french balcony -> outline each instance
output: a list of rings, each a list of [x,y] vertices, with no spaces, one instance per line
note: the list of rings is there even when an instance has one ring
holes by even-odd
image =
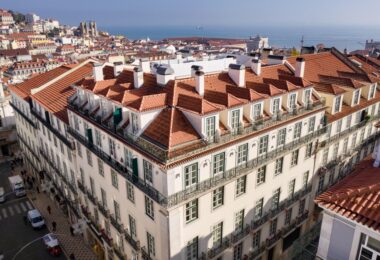
[[[25,145],[35,158],[36,159],[38,160],[36,161],[40,161],[40,155],[37,155],[36,153],[28,143],[23,138],[21,135],[17,134],[18,139]]]
[[[37,128],[37,124],[25,114],[11,102],[9,102],[10,106],[20,115],[31,125],[35,128]]]
[[[131,235],[130,235],[128,230],[124,230],[125,238],[128,243],[137,251],[141,250],[140,249],[140,242],[135,240]]]
[[[110,221],[113,226],[116,230],[118,230],[119,233],[123,233],[124,229],[124,225],[121,223],[120,219],[117,218],[114,213],[111,213],[110,216]]]
[[[289,234],[294,230],[308,218],[309,214],[309,213],[307,210],[302,213],[302,214],[298,216],[293,220],[292,220],[290,224],[283,227],[282,232],[282,236],[283,238],[287,236]]]
[[[110,216],[110,212],[107,208],[107,206],[102,203],[103,202],[98,201],[98,208],[101,213],[106,217],[108,218]]]
[[[86,194],[86,189],[83,183],[78,181],[78,186],[79,190],[81,190],[83,194]]]
[[[262,242],[260,246],[261,247],[256,248],[251,252],[248,254],[248,258],[249,260],[253,260],[257,258],[259,256],[265,252],[266,248],[266,243],[264,242]]]
[[[141,251],[142,259],[147,260],[153,260],[145,247],[144,245],[142,248],[141,246]]]
[[[116,245],[114,245],[113,248],[114,253],[118,256],[119,259],[127,259],[127,258],[122,248]]]
[[[94,204],[92,205],[97,205],[97,199],[95,195],[93,195],[93,193],[89,190],[86,191],[86,192],[88,199]]]

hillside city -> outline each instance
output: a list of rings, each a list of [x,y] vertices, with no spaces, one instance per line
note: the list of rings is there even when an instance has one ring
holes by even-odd
[[[43,18],[33,13],[24,14],[11,10],[0,9],[0,234],[0,259],[187,259],[238,259],[380,259],[380,145],[380,42],[367,38],[362,49],[349,51],[323,45],[305,46],[303,40],[294,48],[278,48],[271,46],[269,37],[257,35],[244,39],[201,37],[183,37],[160,39],[133,39],[99,30],[96,21],[84,21],[75,26],[65,25],[52,18]]]

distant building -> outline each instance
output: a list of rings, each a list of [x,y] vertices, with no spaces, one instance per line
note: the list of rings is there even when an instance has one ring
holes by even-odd
[[[380,49],[380,41],[374,41],[372,38],[369,42],[368,39],[365,44],[365,49],[367,50],[376,49]]]
[[[98,36],[97,26],[95,21],[91,21],[87,24],[86,22],[81,22],[78,29],[79,31],[79,35],[83,37],[83,36],[87,36],[96,37]]]
[[[30,14],[26,14],[25,17],[25,22],[28,24],[33,24],[40,20],[40,17],[37,15],[33,13],[28,13]]]
[[[97,26],[95,21],[90,21],[89,24],[89,35],[93,37],[99,36],[98,35]]]
[[[268,37],[262,37],[258,35],[257,36],[253,38],[251,37],[247,43],[247,49],[248,53],[253,52],[255,52],[261,50],[265,48],[269,48],[269,41]]]
[[[0,24],[9,25],[10,25],[14,24],[14,20],[12,14],[6,10],[2,9],[0,9]]]

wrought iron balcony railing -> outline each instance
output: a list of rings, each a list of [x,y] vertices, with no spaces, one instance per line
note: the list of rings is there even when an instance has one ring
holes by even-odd
[[[9,102],[10,106],[20,115],[31,125],[35,128],[37,128],[37,127],[36,123],[25,114],[16,106],[11,102]]]
[[[125,238],[128,243],[137,251],[141,250],[140,249],[140,242],[135,240],[129,233],[128,229],[124,230]]]
[[[21,135],[17,134],[18,139],[24,144],[33,155],[37,161],[40,161],[40,156],[38,155],[37,154],[32,148]]]

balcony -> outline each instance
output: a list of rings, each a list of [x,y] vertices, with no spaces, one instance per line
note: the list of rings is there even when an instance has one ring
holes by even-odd
[[[128,243],[137,251],[141,250],[140,249],[140,242],[135,240],[131,235],[130,235],[128,230],[124,230],[125,238]]]
[[[150,256],[150,255],[146,249],[144,245],[142,248],[141,246],[141,249],[142,259],[147,260],[153,260]]]
[[[35,128],[37,128],[37,127],[36,123],[25,114],[11,102],[9,102],[10,106],[20,115],[31,125]]]
[[[120,219],[116,218],[115,214],[111,213],[113,214],[110,214],[110,221],[113,226],[116,230],[118,230],[119,233],[123,233],[124,229],[124,225],[120,222]]]
[[[93,205],[97,205],[97,199],[90,190],[87,190],[86,192],[87,196],[89,199],[93,204]]]
[[[17,134],[18,139],[23,143],[37,160],[38,161],[40,161],[40,156],[36,154],[36,153],[23,138],[23,137],[20,136],[22,135]]]
[[[200,142],[187,149],[180,148],[170,152],[144,138],[138,137],[126,131],[119,131],[116,126],[112,126],[98,118],[89,115],[88,109],[84,109],[77,104],[75,96],[72,97],[68,98],[68,106],[71,110],[76,112],[92,122],[92,123],[105,130],[113,134],[115,137],[120,138],[125,142],[132,146],[137,150],[147,153],[152,157],[163,163],[170,163],[190,156],[215,147],[227,142],[238,139],[245,135],[251,134],[257,132],[257,123],[250,124],[244,128],[239,129],[239,131],[222,135],[215,143]],[[271,118],[260,122],[261,128],[266,128],[282,122],[299,116],[324,107],[324,102],[317,102],[308,107],[301,107],[297,108],[297,114],[293,115],[289,113],[283,114],[282,113],[281,118],[276,117],[275,119]],[[310,110],[306,108],[311,108]]]
[[[32,109],[31,112],[42,124],[46,126],[49,130],[72,150],[76,148],[75,147],[74,143],[56,129],[49,123],[38,113]]]
[[[308,218],[309,214],[310,213],[306,210],[305,212],[298,216],[293,221],[292,220],[290,224],[283,227],[282,232],[282,237],[286,237],[289,234],[303,222]]]
[[[110,215],[110,214],[109,210],[108,210],[106,205],[103,205],[103,203],[99,201],[97,202],[99,203],[97,203],[99,211],[106,217],[108,218]]]
[[[114,253],[118,256],[119,259],[127,259],[126,255],[124,254],[123,249],[119,247],[116,245],[114,245],[113,248]]]
[[[78,188],[83,192],[81,193],[86,194],[86,189],[82,182],[79,182],[78,180]]]

